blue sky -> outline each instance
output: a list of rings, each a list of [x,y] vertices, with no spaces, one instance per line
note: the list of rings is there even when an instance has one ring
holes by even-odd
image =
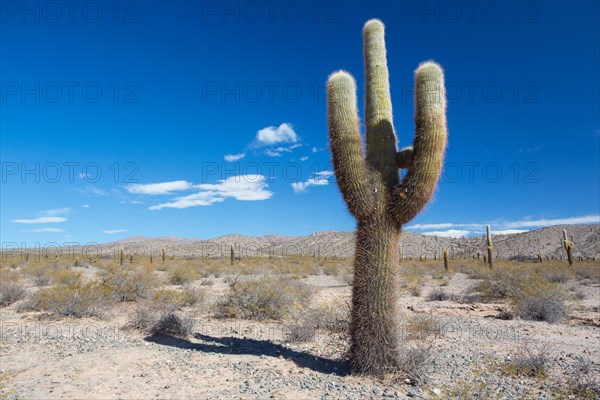
[[[0,116],[2,176],[0,232],[4,243],[104,242],[131,236],[174,236],[208,238],[231,233],[258,235],[274,233],[301,235],[324,230],[353,230],[355,222],[346,210],[332,175],[327,140],[325,81],[331,72],[345,68],[357,78],[359,100],[364,96],[361,26],[370,18],[381,18],[385,24],[395,123],[400,148],[411,144],[413,133],[412,73],[420,62],[433,58],[445,68],[448,101],[449,142],[444,171],[434,200],[406,229],[449,236],[479,234],[487,222],[497,231],[525,230],[558,223],[598,223],[600,211],[600,83],[599,2],[395,2],[323,1],[319,2],[155,1],[127,2],[1,2],[0,73],[2,92]]]

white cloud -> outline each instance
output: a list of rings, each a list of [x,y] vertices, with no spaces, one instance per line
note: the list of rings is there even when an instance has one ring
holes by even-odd
[[[266,155],[270,157],[280,157],[281,155],[281,153],[270,149],[267,149],[265,152]]]
[[[65,208],[44,210],[40,212],[39,215],[51,217],[51,216],[55,216],[69,213],[72,210],[66,206]]]
[[[150,210],[159,210],[165,208],[171,208],[182,209],[197,206],[209,206],[215,203],[221,202],[228,198],[232,198],[242,201],[252,201],[265,200],[271,198],[273,194],[267,187],[266,178],[262,175],[240,175],[221,180],[215,184],[204,184],[194,185],[193,187],[200,190],[199,192],[189,195],[176,198],[174,201],[160,204],[149,207]]]
[[[308,156],[304,156],[300,158],[301,161],[305,161],[309,159],[309,157]]]
[[[88,204],[83,204],[82,207],[84,208],[88,208],[91,206]]]
[[[490,223],[493,234],[502,234],[498,232],[517,233],[530,229],[556,225],[596,224],[600,223],[600,215],[590,215],[586,216],[572,217],[552,219],[541,219],[535,220],[525,219],[513,221],[498,221]],[[438,223],[434,224],[417,224],[406,227],[408,229],[418,230],[433,229],[467,228],[478,232],[485,229],[485,224],[481,223]],[[525,230],[522,228],[529,228]]]
[[[502,235],[513,234],[527,232],[530,230],[511,229],[508,229],[506,230],[492,231],[492,234],[495,235]]]
[[[572,217],[564,218],[550,219],[528,220],[512,221],[498,224],[502,227],[508,229],[515,228],[538,227],[557,225],[582,224],[596,224],[600,223],[600,215],[590,215],[588,216]]]
[[[30,224],[56,223],[59,223],[67,221],[67,219],[63,217],[39,217],[41,218],[27,219],[17,219],[12,221],[13,223]]]
[[[174,191],[180,191],[187,190],[192,188],[192,184],[184,180],[180,180],[178,181],[174,181],[158,183],[142,184],[131,184],[127,186],[127,190],[131,193],[138,194],[154,195],[158,195],[169,194]]]
[[[256,147],[268,146],[280,143],[296,143],[298,140],[297,134],[295,132],[291,124],[287,123],[282,123],[279,127],[271,126],[262,129],[257,132],[253,145]]]
[[[315,173],[313,178],[311,178],[304,182],[298,182],[290,183],[295,193],[301,193],[306,191],[308,187],[313,186],[322,186],[330,184],[328,178],[333,175],[333,171],[320,171]]]
[[[64,230],[59,228],[38,228],[40,229],[35,229],[31,230],[31,232],[38,233],[53,233],[64,232]]]
[[[119,202],[122,204],[132,204],[136,205],[139,204],[143,204],[143,202],[142,201],[134,200],[124,200]]]
[[[240,153],[238,154],[228,154],[224,156],[225,161],[232,162],[234,162],[244,158],[245,157],[245,153]]]
[[[422,235],[435,236],[453,238],[460,238],[469,234],[472,231],[466,230],[447,230],[445,231],[435,231],[423,232]]]
[[[106,230],[102,231],[102,233],[109,234],[114,234],[119,233],[128,232],[128,230],[121,229],[118,229],[114,230]]]

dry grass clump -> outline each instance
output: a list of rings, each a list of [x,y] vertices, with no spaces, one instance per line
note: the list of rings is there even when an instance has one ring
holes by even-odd
[[[25,297],[26,292],[25,288],[21,285],[17,283],[11,282],[0,282],[0,307],[5,307]]]
[[[298,309],[287,318],[286,325],[286,341],[293,343],[312,341],[316,335],[318,330],[323,330],[329,334],[340,335],[347,335],[350,321],[350,308],[346,303],[336,302],[331,304],[322,304],[315,307]]]
[[[178,266],[168,271],[168,283],[175,285],[182,285],[190,283],[198,278],[198,271],[194,267],[190,266]]]
[[[439,336],[441,333],[441,326],[438,320],[431,315],[414,314],[410,316],[401,322],[401,332],[406,340],[423,340],[431,336]]]
[[[547,371],[550,361],[547,355],[547,349],[543,348],[538,348],[525,341],[517,350],[513,357],[507,361],[504,367],[505,372],[517,376],[538,377],[542,378],[546,376]]]
[[[82,273],[79,271],[75,271],[71,269],[63,268],[58,268],[51,272],[50,274],[53,284],[58,285],[76,285],[82,281]]]
[[[179,309],[184,307],[198,304],[204,301],[205,296],[203,292],[198,289],[191,287],[185,287],[181,290],[165,289],[159,289],[155,291],[151,299],[154,302],[167,304],[171,305],[175,309]]]
[[[437,287],[432,290],[427,296],[427,301],[442,301],[451,300],[455,297],[451,294],[446,292],[443,288],[439,287]]]
[[[552,289],[546,290],[542,288],[534,288],[531,290],[527,290],[517,296],[513,301],[514,314],[525,320],[538,321],[545,321],[551,323],[555,323],[562,322],[568,319],[569,315],[567,306],[565,303],[564,295],[557,289]]]
[[[398,370],[396,373],[400,373],[404,379],[408,379],[413,384],[423,384],[429,380],[429,376],[428,374],[433,362],[435,354],[432,346],[428,344],[410,345],[404,344],[398,350],[397,348],[398,354],[397,366]]]
[[[22,273],[36,286],[48,286],[52,281],[52,274],[53,270],[52,266],[46,264],[38,263],[33,263],[25,266],[21,269]]]
[[[83,284],[60,285],[45,289],[42,289],[34,293],[19,307],[19,311],[46,311],[53,315],[58,316],[81,318],[84,317],[102,317],[111,304],[111,299],[110,295],[105,288],[96,283],[91,283]]]
[[[259,320],[280,319],[286,315],[295,305],[308,303],[313,293],[309,286],[289,280],[269,278],[265,278],[242,281],[242,280],[231,281],[229,290],[224,299],[216,304],[215,311],[215,316],[219,318],[237,318]]]
[[[148,268],[128,268],[116,266],[111,266],[101,271],[98,275],[100,285],[104,287],[111,295],[115,301],[121,302],[134,301],[150,297],[158,283],[157,277],[152,269]]]

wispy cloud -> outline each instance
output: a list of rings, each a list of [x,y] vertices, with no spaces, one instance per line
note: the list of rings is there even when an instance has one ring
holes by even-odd
[[[127,186],[127,191],[134,194],[155,195],[160,195],[169,194],[175,191],[183,191],[192,188],[193,184],[184,180],[177,180],[179,181],[174,181],[158,183],[142,184],[131,184]]]
[[[67,218],[61,217],[38,217],[40,218],[28,219],[17,219],[12,221],[13,223],[28,224],[35,224],[56,223],[61,223],[67,221]]]
[[[117,229],[113,230],[103,230],[102,233],[109,234],[114,234],[128,232],[128,230],[122,229]]]
[[[97,196],[108,196],[111,194],[105,190],[99,188],[94,186],[88,186],[84,188],[78,188],[77,190],[80,194],[88,196],[94,195]]]
[[[39,212],[39,215],[49,217],[53,216],[62,215],[69,213],[72,210],[66,206],[65,208],[53,209],[46,210]]]
[[[271,126],[262,129],[258,131],[252,145],[254,147],[258,147],[269,146],[281,143],[295,143],[298,141],[298,137],[291,124],[287,123],[282,123],[279,127]]]
[[[512,229],[508,229],[506,230],[496,230],[492,232],[495,235],[502,235],[513,234],[527,232],[530,230]]]
[[[124,200],[119,202],[122,204],[133,204],[131,205],[145,204],[142,201],[134,200]]]
[[[225,161],[232,162],[234,162],[244,158],[246,154],[244,153],[240,153],[238,154],[228,154],[224,156]]]
[[[423,235],[434,236],[453,238],[460,238],[464,236],[466,236],[472,232],[468,230],[456,230],[450,229],[452,230],[440,231],[434,231],[422,232]]]
[[[57,233],[64,232],[64,230],[59,228],[40,228],[36,229],[33,229],[29,232],[38,233]]]
[[[329,184],[329,177],[333,176],[333,171],[320,171],[315,173],[313,178],[311,178],[304,182],[298,182],[290,183],[295,193],[301,193],[306,191],[308,187],[313,186],[323,186]]]
[[[600,224],[600,215],[583,216],[549,219],[526,219],[510,221],[494,221],[490,222],[494,234],[513,233],[519,233],[531,229],[557,225],[597,224]],[[486,225],[485,223],[434,223],[432,224],[415,224],[407,227],[406,229],[417,230],[463,228],[471,230],[475,233],[483,231]]]
[[[265,200],[271,198],[273,194],[268,188],[264,175],[239,175],[222,180],[215,184],[204,184],[194,185],[193,187],[200,190],[199,192],[189,195],[176,198],[173,201],[156,205],[149,207],[150,210],[160,210],[164,208],[172,208],[181,209],[198,206],[209,206],[215,203],[221,202],[228,198],[244,201],[252,201]]]
[[[88,208],[91,206],[88,204],[83,204],[82,207],[84,208]]]
[[[308,156],[304,156],[300,158],[300,161],[305,161],[309,159],[309,158]]]
[[[266,155],[270,157],[280,157],[282,154],[279,152],[271,149],[267,149],[265,152]]]

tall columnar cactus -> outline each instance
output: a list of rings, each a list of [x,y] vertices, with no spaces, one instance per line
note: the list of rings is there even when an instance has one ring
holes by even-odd
[[[488,258],[487,256],[488,265],[491,269],[493,266],[493,252],[492,237],[489,223],[486,227],[486,238],[487,246]]]
[[[164,263],[166,258],[166,252],[164,248],[161,251],[161,255],[162,263]]]
[[[446,143],[446,106],[443,71],[435,62],[421,63],[415,73],[415,119],[416,129],[413,145],[398,152],[396,135],[394,131],[384,36],[384,25],[378,20],[370,20],[363,26],[366,79],[366,155],[363,151],[357,107],[355,79],[345,71],[334,72],[329,78],[327,88],[329,139],[337,183],[349,210],[357,220],[356,244],[350,333],[351,337],[350,357],[352,371],[359,374],[380,375],[397,367],[399,338],[397,315],[397,281],[399,265],[399,242],[402,225],[414,218],[431,198],[440,176]],[[399,172],[401,168],[408,169],[405,177],[400,181]]]
[[[235,259],[235,254],[234,245],[230,245],[230,262],[233,267]]]
[[[120,250],[119,257],[119,261],[120,265],[123,265],[124,261],[124,251],[122,250]]]
[[[573,265],[572,251],[574,248],[574,243],[570,240],[569,239],[567,234],[566,229],[563,229],[563,245],[567,254],[568,261],[569,265]]]
[[[449,267],[448,262],[448,250],[446,249],[445,248],[443,253],[444,259],[444,268],[447,272]]]

